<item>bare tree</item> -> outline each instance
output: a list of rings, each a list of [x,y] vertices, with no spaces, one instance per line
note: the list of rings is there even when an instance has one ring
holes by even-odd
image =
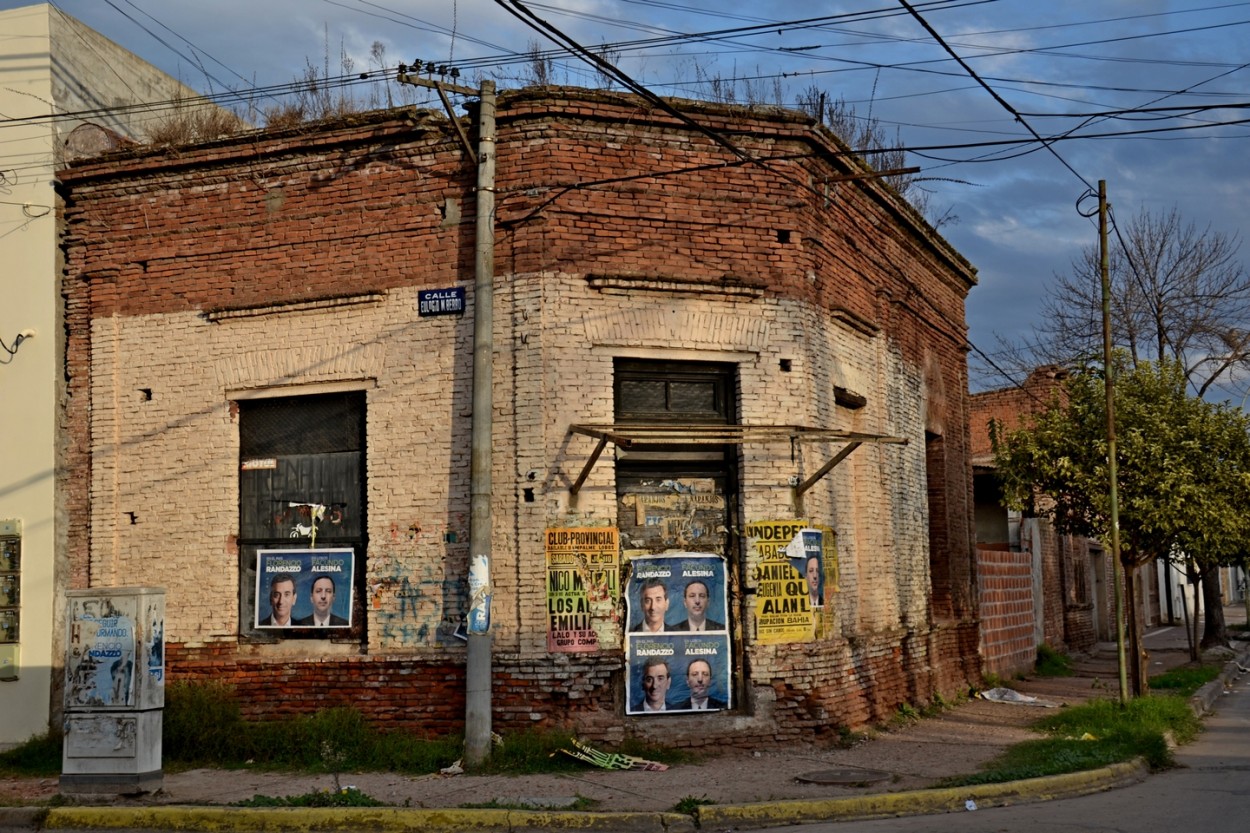
[[[539,42],[532,40],[528,42],[526,54],[527,60],[522,78],[523,86],[549,86],[555,83],[555,73],[556,65],[554,59],[548,54],[543,51]]]
[[[1205,397],[1213,388],[1241,392],[1250,378],[1250,278],[1238,258],[1239,238],[1185,222],[1176,209],[1157,216],[1144,210],[1114,236],[1110,261],[1113,343],[1127,350],[1135,363],[1143,359],[1168,358],[1179,362],[1195,395]],[[1091,245],[1073,264],[1069,275],[1058,275],[1048,292],[1034,347],[1046,364],[1101,354],[1101,289],[1098,251]]]

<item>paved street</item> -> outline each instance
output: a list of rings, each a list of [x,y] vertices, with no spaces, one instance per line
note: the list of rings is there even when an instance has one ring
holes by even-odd
[[[1181,831],[1243,829],[1250,811],[1250,675],[1243,674],[1216,704],[1217,711],[1205,721],[1206,729],[1197,742],[1177,750],[1178,769],[1152,776],[1133,786],[1068,800],[933,816],[922,816],[866,822],[817,823],[778,829],[792,833],[845,833],[849,828],[859,833],[1000,833],[1004,831],[1057,831],[1091,833],[1177,833]]]

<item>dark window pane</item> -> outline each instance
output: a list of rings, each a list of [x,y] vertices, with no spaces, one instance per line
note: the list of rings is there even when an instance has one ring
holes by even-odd
[[[666,409],[665,383],[661,381],[647,380],[623,380],[621,384],[621,397],[629,411],[649,413],[663,413]]]
[[[241,535],[242,539],[308,538],[315,505],[325,506],[324,516],[316,523],[317,542],[354,541],[362,537],[361,515],[363,454],[359,452],[342,452],[331,454],[307,455],[284,455],[276,458],[274,468],[240,471]]]
[[[669,388],[670,399],[669,404],[670,411],[674,413],[707,414],[716,412],[716,406],[715,385],[711,382],[683,382],[675,381],[670,383]]]
[[[703,362],[672,362],[626,359],[618,359],[615,363],[616,420],[622,421],[708,422],[730,424],[734,423],[732,391],[736,368],[730,364]]]
[[[241,453],[244,458],[273,456],[287,454],[308,454],[363,450],[364,420],[364,394],[359,392],[317,395],[259,400],[240,400],[240,435]]]

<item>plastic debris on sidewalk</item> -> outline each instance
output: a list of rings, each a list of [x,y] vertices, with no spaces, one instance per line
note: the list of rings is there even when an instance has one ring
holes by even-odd
[[[976,804],[974,800],[968,799],[965,803],[965,809],[968,811],[974,811],[978,809]]]
[[[573,738],[572,742],[577,750],[560,749],[567,755],[600,768],[611,770],[663,771],[668,769],[667,765],[619,753],[605,753],[597,750]]]
[[[1057,704],[1021,693],[1009,688],[999,687],[983,691],[977,691],[976,697],[994,702],[998,702],[1028,705],[1046,708],[1055,708]]]
[[[459,775],[464,773],[461,760],[459,760],[444,768],[440,769],[440,773],[443,775]]]

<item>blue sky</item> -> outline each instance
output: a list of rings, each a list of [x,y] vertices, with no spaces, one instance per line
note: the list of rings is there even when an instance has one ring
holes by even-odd
[[[813,85],[875,117],[907,147],[936,148],[911,155],[933,193],[932,204],[958,218],[940,230],[979,270],[980,282],[968,299],[970,341],[992,355],[999,337],[1014,338],[1037,322],[1036,309],[1049,283],[1096,240],[1096,226],[1075,209],[1079,197],[1104,178],[1116,216],[1123,224],[1144,209],[1161,213],[1176,207],[1188,221],[1239,236],[1250,193],[1245,186],[1248,125],[1228,124],[1247,117],[1238,109],[1137,113],[1110,118],[1092,115],[1148,107],[1198,107],[1249,102],[1250,2],[1134,0],[916,0],[912,6],[968,66],[962,68],[897,0],[773,0],[769,3],[703,0],[521,0],[535,14],[587,47],[609,46],[614,63],[659,94],[705,98],[712,79],[734,83],[741,99],[754,96],[791,105],[800,91]],[[377,67],[372,46],[380,42],[388,65],[420,58],[464,66],[466,74],[486,72],[504,89],[527,82],[525,52],[553,44],[490,0],[61,0],[55,5],[195,88],[206,91],[290,82],[311,62],[338,75],[344,54],[358,71]],[[597,86],[595,73],[573,58],[558,58],[553,65],[554,82]],[[967,147],[978,143],[1032,138],[1030,128],[1042,136],[1103,134],[1098,138],[1067,139],[1051,146],[1061,159],[1037,145]],[[679,36],[720,31],[713,39]],[[0,0],[0,10],[29,4]],[[1158,128],[1184,128],[1169,132],[1128,134]]]

